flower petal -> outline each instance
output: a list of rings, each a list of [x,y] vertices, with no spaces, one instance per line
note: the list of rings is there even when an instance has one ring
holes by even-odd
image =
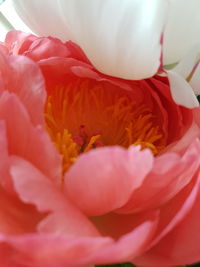
[[[178,73],[171,71],[167,71],[168,76],[170,84],[171,91],[172,97],[177,104],[180,105],[184,106],[188,108],[192,108],[200,106],[199,105],[199,103],[191,87],[188,82],[186,82],[184,78],[179,75]]]
[[[129,213],[141,211],[150,210],[160,206],[168,201],[172,198],[183,188],[192,180],[193,176],[199,167],[200,161],[199,157],[200,149],[200,142],[197,140],[190,145],[185,153],[182,157],[174,153],[166,153],[160,156],[156,157],[152,170],[147,176],[141,187],[138,188],[133,194],[126,205],[117,211],[119,213]]]
[[[7,90],[16,94],[20,99],[28,111],[32,121],[35,124],[44,124],[44,119],[43,112],[45,99],[46,95],[44,81],[42,74],[38,66],[31,60],[25,57],[21,56],[5,56],[0,52],[0,81],[2,74],[3,86],[4,86],[3,90]]]
[[[200,62],[198,62],[198,63],[193,74],[191,79],[190,82],[189,82],[194,91],[195,94],[199,95],[200,93]]]
[[[60,156],[57,152],[49,137],[42,127],[40,126],[35,127],[31,124],[30,119],[26,110],[15,94],[12,94],[5,90],[0,97],[0,120],[4,120],[6,127],[6,134],[9,150],[9,155],[16,155],[25,158],[36,166],[46,175],[51,179],[58,183],[60,182],[61,166],[61,160]]]
[[[175,63],[181,60],[187,53],[193,49],[198,45],[200,50],[200,18],[199,14],[200,6],[200,0],[194,0],[187,1],[177,0],[170,0],[170,9],[168,22],[166,28],[164,35],[163,48],[163,56],[164,64],[170,64]]]
[[[62,20],[60,12],[59,7],[55,0],[42,0],[44,1],[36,0],[28,2],[25,0],[11,0],[11,6],[13,5],[16,10],[18,14],[24,22],[32,31],[41,36],[47,36],[49,35],[54,36],[62,40],[67,41],[69,38],[68,32],[64,23]],[[12,25],[12,18],[9,18]]]
[[[29,26],[32,29],[41,35],[51,35],[65,40],[70,39],[76,42],[83,49],[87,56],[98,70],[104,73],[117,77],[129,79],[140,79],[153,76],[157,71],[160,65],[161,45],[160,41],[168,9],[167,1],[153,0],[108,0],[104,1],[100,0],[87,0],[83,1],[75,0],[58,0],[57,2],[48,0],[42,1],[36,0],[29,3],[25,0],[14,0],[14,4],[19,14]]]
[[[65,181],[65,186],[66,192],[70,199],[84,212],[88,215],[95,216],[109,212],[120,207],[126,203],[133,191],[141,185],[145,176],[151,169],[153,161],[153,156],[149,150],[139,151],[137,147],[130,147],[128,151],[120,147],[108,147],[106,148],[100,148],[89,152],[79,157],[77,161],[69,170],[66,174]]]
[[[18,157],[13,156],[11,162],[11,173],[15,188],[20,198],[23,202],[28,203],[35,204],[37,208],[40,212],[51,212],[51,214],[46,217],[39,226],[39,231],[48,233],[48,232],[57,234],[61,235],[74,236],[97,236],[99,235],[97,230],[83,214],[71,204],[55,184],[53,183],[36,168],[30,163]]]
[[[119,238],[112,244],[99,251],[98,255],[93,255],[95,263],[102,264],[107,264],[117,262],[124,262],[136,257],[142,253],[147,249],[153,238],[156,230],[159,218],[159,211],[154,210],[154,211],[147,212],[141,215],[119,216],[115,214],[111,213],[99,218],[101,226],[102,232],[108,234],[107,230],[113,234],[127,231],[128,233],[124,234]]]
[[[152,267],[157,266],[178,266],[187,264],[191,264],[200,260],[200,247],[199,242],[200,234],[199,230],[200,212],[200,188],[199,184],[200,178],[199,173],[197,179],[191,191],[192,183],[187,186],[184,190],[177,195],[177,203],[172,204],[173,209],[179,209],[175,217],[178,217],[173,219],[173,210],[172,213],[172,221],[166,229],[164,230],[168,232],[168,227],[171,228],[170,224],[175,220],[180,219],[185,211],[187,216],[167,235],[154,247],[148,252],[143,256],[135,261],[134,262],[140,266],[148,266]],[[166,219],[170,213],[171,206],[168,206],[165,213],[161,216],[166,216],[161,223],[161,229],[162,227],[162,223],[166,224]],[[183,207],[179,207],[181,203]],[[189,195],[187,192],[189,188]]]
[[[62,267],[70,266],[71,267],[76,267],[91,266],[91,256],[98,252],[100,250],[108,245],[113,242],[111,238],[101,237],[91,237],[81,238],[83,237],[76,238],[61,236],[51,234],[29,234],[18,236],[8,236],[0,235],[0,256],[3,255],[1,259],[1,263],[5,261],[7,264],[2,265],[8,267],[20,267],[24,266],[51,267],[57,266]],[[9,261],[10,265],[8,265]]]

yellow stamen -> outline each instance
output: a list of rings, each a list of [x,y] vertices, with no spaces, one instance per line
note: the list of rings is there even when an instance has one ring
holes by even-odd
[[[159,125],[157,124],[155,115],[143,104],[138,104],[129,93],[124,90],[117,91],[106,88],[100,83],[96,84],[92,81],[86,79],[84,80],[78,79],[66,87],[58,87],[54,89],[52,93],[47,99],[45,109],[46,128],[51,138],[61,155],[63,155],[63,173],[76,161],[79,154],[83,152],[87,152],[91,149],[98,147],[99,145],[120,145],[127,148],[131,145],[140,145],[142,149],[147,148],[151,149],[152,153],[156,155],[164,148],[165,144],[163,140],[163,134]]]
[[[97,136],[92,136],[88,144],[84,150],[84,152],[88,152],[92,147],[93,149],[93,146],[97,140],[102,136],[100,135],[95,135]]]

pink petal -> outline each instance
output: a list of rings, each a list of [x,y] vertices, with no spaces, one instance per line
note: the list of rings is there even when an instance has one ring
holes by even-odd
[[[9,154],[13,155],[17,155],[26,159],[31,162],[45,174],[51,179],[60,182],[61,168],[61,160],[60,156],[57,152],[49,137],[41,126],[33,127],[28,116],[27,112],[24,107],[20,102],[18,97],[5,91],[0,98],[0,119],[5,121],[7,136],[8,144],[8,148]]]
[[[200,177],[198,173],[198,178],[193,187],[193,182],[186,187],[179,195],[177,195],[176,199],[170,203],[163,211],[161,218],[161,224],[158,229],[159,230],[164,229],[164,232],[167,232],[172,229],[169,233],[148,252],[144,256],[133,261],[140,266],[148,266],[152,267],[157,266],[176,266],[194,263],[200,261],[200,246],[199,242],[200,236],[199,232],[200,210],[200,189],[199,191]],[[173,230],[174,221],[179,222],[179,223]],[[172,220],[166,228],[166,225],[170,217]],[[161,237],[163,234],[161,232]],[[170,210],[172,207],[172,211]]]
[[[115,235],[116,231],[117,235],[121,232],[125,233],[124,234],[112,244],[99,251],[96,256],[94,255],[94,262],[100,264],[116,263],[121,262],[126,262],[135,257],[143,253],[147,249],[153,238],[155,233],[158,221],[159,215],[159,211],[153,211],[143,214],[126,216],[113,214],[109,214],[99,218],[99,223],[96,217],[96,226],[98,223],[99,229],[103,231],[104,235],[110,233]],[[113,227],[115,229],[113,232]],[[118,227],[118,232],[116,230]]]
[[[95,227],[91,224],[87,218],[83,215],[75,208],[71,205],[67,199],[57,187],[46,177],[37,169],[30,163],[24,160],[17,157],[12,157],[11,166],[11,170],[10,170],[14,184],[15,189],[23,202],[28,203],[35,204],[37,208],[40,212],[50,212],[50,215],[45,218],[39,226],[39,232],[48,232],[57,234],[61,235],[74,236],[99,236],[98,232]]]
[[[35,61],[41,60],[46,58],[57,57],[65,57],[69,56],[70,53],[66,45],[64,44],[58,39],[50,37],[41,37],[43,38],[38,38],[32,42],[27,51],[24,51],[23,54],[29,57]]]
[[[3,80],[4,90],[7,90],[16,94],[20,99],[26,108],[30,115],[31,119],[34,124],[44,124],[44,118],[43,113],[45,97],[46,97],[43,77],[39,68],[36,64],[29,59],[25,57],[21,56],[5,56],[0,53],[0,78],[2,74]]]
[[[188,184],[199,167],[200,161],[199,155],[200,151],[200,144],[198,140],[196,140],[189,146],[185,154],[181,157],[175,154],[171,153],[166,153],[163,155],[156,158],[155,159],[154,165],[152,170],[146,178],[141,187],[136,190],[127,204],[116,212],[123,213],[129,213],[141,211],[151,209],[158,207],[170,199],[185,186]]]
[[[106,213],[116,209],[124,205],[128,200],[130,196],[142,183],[147,173],[151,170],[153,158],[149,150],[139,151],[138,148],[131,147],[127,150],[120,147],[107,147],[105,148],[97,149],[80,156],[75,164],[70,168],[65,177],[65,188],[67,196],[86,214],[94,216]]]
[[[9,171],[9,160],[7,139],[6,132],[6,127],[4,122],[2,121],[0,121],[0,153],[1,157],[0,164],[0,184],[5,190],[9,192],[13,192],[13,191],[12,183]]]
[[[53,267],[57,266],[62,267],[85,267],[91,265],[91,259],[92,255],[99,251],[103,247],[108,245],[113,241],[109,238],[101,237],[87,237],[83,238],[83,237],[76,238],[60,236],[44,234],[28,234],[30,235],[12,236],[1,236],[0,241],[5,243],[5,247],[0,246],[0,255],[4,253],[6,259],[14,265],[7,265],[10,267],[22,267],[26,266],[49,267]],[[2,263],[2,257],[1,260]]]
[[[42,219],[42,215],[38,212],[36,210],[32,205],[26,205],[20,201],[17,197],[6,192],[0,187],[0,219],[1,217],[0,224],[0,232],[9,235],[17,235],[26,233],[31,232],[35,232],[38,222]],[[0,262],[1,264],[1,259]]]
[[[33,41],[37,39],[37,37],[31,34],[25,33],[20,31],[12,30],[14,31],[9,31],[6,36],[5,43],[5,44],[8,49],[10,53],[10,54],[15,55],[21,54],[28,49],[30,45]]]

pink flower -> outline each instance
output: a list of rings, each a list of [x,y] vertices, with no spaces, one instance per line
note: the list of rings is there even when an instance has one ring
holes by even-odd
[[[102,74],[93,67],[77,45],[71,42],[64,43],[54,38],[41,38],[15,31],[8,33],[5,43],[0,45],[0,149],[1,153],[0,174],[0,208],[0,262],[2,266],[21,266],[48,267],[59,266],[80,267],[98,264],[108,264],[129,261],[139,266],[171,266],[194,263],[200,260],[200,236],[199,232],[200,196],[199,186],[200,146],[199,138],[200,134],[199,107],[192,110],[176,105],[171,97],[167,78],[156,76],[150,79],[138,81],[132,81],[115,78]]]

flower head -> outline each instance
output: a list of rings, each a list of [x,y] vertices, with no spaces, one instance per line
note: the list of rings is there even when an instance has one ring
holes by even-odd
[[[6,257],[1,256],[0,263],[15,266],[23,265],[42,266],[85,266],[95,264],[106,264],[127,261],[143,266],[155,266],[160,265],[171,266],[199,261],[199,239],[197,219],[199,215],[199,155],[200,149],[199,108],[192,110],[177,105],[172,99],[167,78],[158,76],[140,81],[132,81],[112,77],[101,73],[94,68],[79,47],[71,42],[64,43],[54,38],[41,38],[14,31],[9,33],[1,48],[0,69],[0,147],[2,158],[0,168],[1,178],[0,182],[1,198],[1,241],[0,253],[6,250]],[[194,241],[196,245],[194,250],[188,249]],[[168,249],[174,240],[173,250]]]

